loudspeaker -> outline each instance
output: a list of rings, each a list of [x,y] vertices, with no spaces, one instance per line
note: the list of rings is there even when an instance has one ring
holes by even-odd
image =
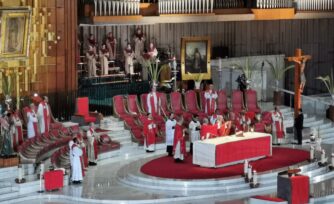
[[[216,46],[218,47],[213,47],[212,50],[212,54],[211,58],[213,59],[218,58],[223,58],[230,57],[229,55],[229,51],[228,47],[224,46]]]

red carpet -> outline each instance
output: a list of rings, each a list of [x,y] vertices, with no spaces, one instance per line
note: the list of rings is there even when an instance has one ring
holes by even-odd
[[[165,156],[151,161],[145,164],[141,168],[141,172],[148,175],[158,177],[164,178],[179,179],[202,179],[221,178],[241,175],[243,172],[243,164],[239,164],[222,168],[216,168],[218,169],[201,167],[192,164],[192,158],[190,154],[183,163],[175,163],[172,157]],[[274,147],[272,157],[266,158],[251,162],[254,169],[260,172],[286,167],[302,162],[309,159],[309,152],[307,151],[287,148],[282,148]]]

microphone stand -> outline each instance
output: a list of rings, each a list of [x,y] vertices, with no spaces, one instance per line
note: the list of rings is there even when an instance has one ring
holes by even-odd
[[[263,85],[264,87],[263,80],[263,72],[264,66],[264,62],[263,60],[261,67],[261,107],[263,104],[262,103],[264,102],[263,89],[264,89]]]

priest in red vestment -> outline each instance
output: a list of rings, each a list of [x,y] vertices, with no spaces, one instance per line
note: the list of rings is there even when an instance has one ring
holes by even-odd
[[[276,106],[274,110],[272,113],[272,136],[273,136],[272,140],[273,144],[277,144],[280,145],[280,144],[284,138],[285,133],[284,132],[283,120],[283,116],[282,114]]]
[[[203,120],[203,124],[202,124],[200,132],[200,136],[201,140],[209,139],[212,138],[217,137],[218,133],[218,130],[216,125],[210,125],[207,118],[204,118]]]
[[[155,147],[156,137],[158,133],[158,131],[157,126],[153,119],[152,114],[149,114],[147,120],[146,119],[143,125],[144,144],[144,149],[145,147],[146,152],[153,152],[155,151]]]
[[[180,117],[177,122],[175,126],[174,137],[173,148],[174,158],[175,162],[179,162],[183,161],[186,155],[186,145],[185,138],[184,140],[186,128],[183,127],[183,119],[184,118]]]
[[[208,113],[206,114],[211,115],[215,113],[216,107],[216,100],[218,97],[218,95],[216,91],[214,91],[214,87],[213,84],[210,84],[209,86],[209,90],[208,90],[204,93],[205,103],[205,113]]]
[[[147,107],[148,113],[152,114],[152,116],[159,115],[160,115],[160,103],[161,103],[159,98],[156,92],[156,84],[153,84],[151,92],[147,95]]]
[[[13,124],[11,127],[12,129],[12,140],[14,151],[17,151],[18,146],[20,146],[23,142],[23,132],[21,119],[19,117],[16,111],[16,107],[14,105],[13,111],[11,113],[11,120]]]

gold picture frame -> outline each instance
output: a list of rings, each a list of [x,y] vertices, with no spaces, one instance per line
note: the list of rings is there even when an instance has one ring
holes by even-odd
[[[13,58],[24,58],[28,57],[29,37],[30,22],[31,10],[28,8],[20,8],[16,9],[0,9],[0,17],[1,21],[0,26],[0,58],[6,59]]]
[[[211,79],[211,41],[210,37],[205,36],[203,37],[181,37],[181,72],[182,80],[204,80]]]

